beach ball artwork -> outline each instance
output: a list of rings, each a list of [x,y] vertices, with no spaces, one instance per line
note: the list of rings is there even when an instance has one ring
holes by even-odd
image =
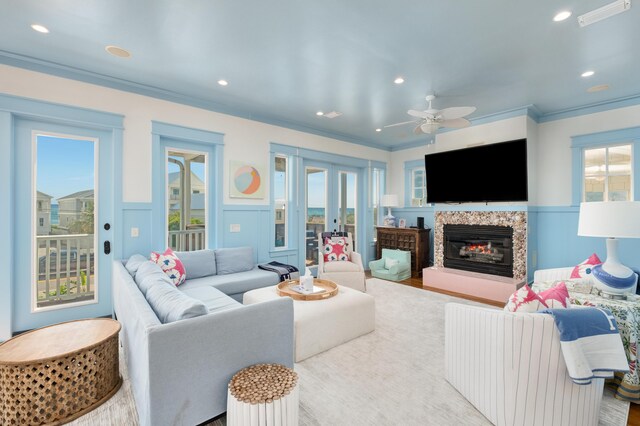
[[[256,168],[248,165],[244,165],[237,169],[234,175],[234,184],[237,190],[243,194],[247,195],[251,195],[256,193],[260,187],[261,183],[260,175]]]

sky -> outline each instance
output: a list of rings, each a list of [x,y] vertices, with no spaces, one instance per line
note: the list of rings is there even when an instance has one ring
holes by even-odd
[[[56,199],[77,192],[94,188],[94,141],[67,139],[48,136],[37,136],[37,148],[36,187],[38,191],[43,192],[53,197],[52,203],[57,204]]]

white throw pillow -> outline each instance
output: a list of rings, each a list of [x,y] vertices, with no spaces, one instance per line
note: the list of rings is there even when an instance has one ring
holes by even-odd
[[[389,270],[392,266],[397,265],[399,264],[399,260],[388,258],[386,258],[385,261],[385,269]]]

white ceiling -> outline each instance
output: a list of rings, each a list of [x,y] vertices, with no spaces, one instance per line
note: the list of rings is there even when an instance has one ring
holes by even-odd
[[[165,0],[0,0],[0,62],[120,88],[385,149],[394,149],[428,138],[414,135],[410,125],[374,132],[376,128],[410,119],[407,109],[426,109],[425,95],[434,91],[438,96],[433,107],[477,106],[471,120],[528,106],[543,119],[578,108],[638,97],[640,104],[640,4],[609,19],[581,29],[575,17],[605,4],[610,0],[524,1],[488,0],[430,1],[312,1],[300,0],[257,1]],[[105,45],[117,45],[133,53],[128,60],[106,54]],[[567,8],[574,15],[562,23],[552,22],[553,15]],[[334,119],[316,116],[316,112],[336,110],[344,115]],[[586,88],[601,84],[611,85],[609,90],[588,94]],[[29,27],[36,22],[49,28],[50,34],[39,34]],[[595,75],[585,79],[579,74],[594,69]],[[406,80],[401,86],[392,82],[398,75]],[[216,82],[225,78],[230,84],[224,88]]]

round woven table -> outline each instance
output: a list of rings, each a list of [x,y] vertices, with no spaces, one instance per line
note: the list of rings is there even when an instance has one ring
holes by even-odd
[[[66,322],[30,331],[19,335],[0,345],[0,425],[58,425],[66,423],[92,410],[107,400],[120,388],[122,381],[119,371],[118,344],[118,333],[121,327],[117,321],[105,318]]]
[[[227,415],[227,426],[298,426],[299,400],[297,383],[298,375],[291,369],[279,364],[256,364],[240,371],[233,376],[228,386]]]

